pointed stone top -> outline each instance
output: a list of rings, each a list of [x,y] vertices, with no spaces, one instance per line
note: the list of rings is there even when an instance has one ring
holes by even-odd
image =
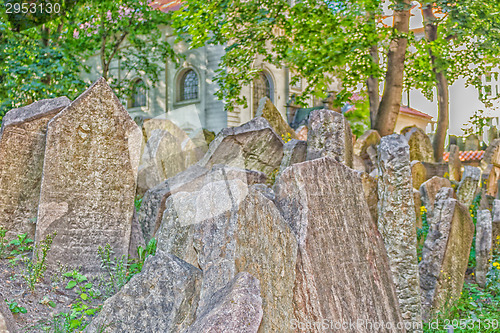
[[[2,128],[18,123],[27,121],[41,117],[45,115],[50,114],[56,113],[66,107],[71,103],[70,99],[64,96],[52,99],[45,99],[38,101],[26,106],[19,108],[13,109],[6,113],[2,120]]]

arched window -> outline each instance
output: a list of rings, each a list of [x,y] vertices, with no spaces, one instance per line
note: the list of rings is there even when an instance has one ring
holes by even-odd
[[[254,114],[257,110],[259,105],[259,100],[266,96],[270,98],[274,104],[273,91],[273,86],[272,82],[268,76],[262,73],[254,79],[253,98],[254,110]]]
[[[198,99],[199,87],[199,83],[198,76],[194,70],[190,69],[181,75],[180,86],[180,101],[186,101],[191,100]]]
[[[146,106],[146,86],[143,80],[139,79],[137,79],[133,84],[133,93],[131,97],[130,106],[130,107],[134,108],[135,107],[142,107]]]

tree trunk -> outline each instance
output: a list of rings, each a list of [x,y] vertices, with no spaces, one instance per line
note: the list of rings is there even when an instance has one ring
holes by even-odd
[[[436,162],[441,162],[443,159],[444,148],[449,122],[449,96],[448,81],[446,77],[445,69],[438,69],[436,66],[436,58],[431,49],[429,49],[433,70],[435,76],[438,96],[438,119],[436,132],[433,139],[434,158]],[[437,34],[438,28],[437,23],[437,19],[434,15],[432,5],[430,4],[422,8],[426,37],[429,42],[433,42],[438,38]]]
[[[408,41],[407,36],[409,32],[409,23],[410,13],[409,9],[411,8],[410,0],[402,0],[397,2],[397,7],[394,11],[394,26],[393,28],[395,36],[391,41],[389,47],[384,89],[383,95],[379,107],[375,125],[375,129],[379,131],[380,135],[383,136],[393,134],[399,112],[403,89],[404,67],[405,58]]]
[[[366,83],[367,85],[368,94],[370,107],[370,125],[372,129],[375,127],[380,100],[379,93],[379,81],[378,77],[372,75],[368,78]],[[370,49],[370,54],[374,63],[379,64],[378,46],[374,44]]]

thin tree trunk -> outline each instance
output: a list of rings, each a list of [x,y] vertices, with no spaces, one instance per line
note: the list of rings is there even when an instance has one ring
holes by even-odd
[[[436,162],[441,162],[443,159],[444,148],[449,122],[449,95],[448,82],[444,68],[439,70],[436,66],[436,57],[429,48],[429,52],[435,76],[438,98],[438,119],[436,132],[433,139],[434,158]],[[429,42],[435,41],[437,38],[437,19],[432,10],[432,5],[429,4],[422,9],[424,20],[426,37]]]
[[[409,9],[411,8],[410,0],[402,0],[397,2],[397,7],[394,11],[394,33],[397,35],[391,40],[388,53],[387,70],[385,78],[384,92],[379,107],[375,127],[379,132],[381,136],[393,134],[399,112],[403,89],[404,67],[405,58],[408,40],[406,35],[409,33],[409,23],[410,13]]]
[[[379,81],[378,77],[372,75],[368,78],[366,83],[367,85],[368,94],[370,107],[370,123],[371,128],[375,128],[375,127],[380,100],[379,93]],[[373,45],[370,49],[370,54],[374,63],[378,64],[379,60],[378,49],[378,45]]]

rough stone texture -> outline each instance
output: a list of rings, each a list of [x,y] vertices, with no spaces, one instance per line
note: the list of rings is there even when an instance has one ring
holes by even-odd
[[[429,179],[435,176],[442,177],[444,177],[448,171],[448,163],[444,163],[426,162],[422,162],[427,171],[427,178]]]
[[[434,209],[435,198],[440,189],[444,187],[451,188],[451,183],[448,179],[439,177],[435,176],[423,183],[420,187],[420,191],[422,203],[427,209],[428,214],[427,215],[429,218],[432,213],[433,208]]]
[[[408,323],[422,322],[419,288],[418,265],[417,253],[416,220],[410,162],[410,148],[406,139],[402,135],[394,134],[382,138],[378,148],[378,168],[379,172],[378,183],[378,227],[384,241],[387,251],[392,274],[395,283],[403,318]],[[410,330],[414,332],[421,332],[421,330]]]
[[[352,133],[347,119],[340,113],[330,110],[323,109],[312,111],[309,117],[307,145],[307,160],[310,160],[322,157],[330,157],[352,168],[353,166],[353,150]]]
[[[293,165],[286,169],[275,185],[276,201],[283,215],[296,235],[299,247],[296,268],[296,277],[294,291],[295,321],[305,323],[313,323],[326,319],[336,322],[355,322],[359,320],[397,324],[403,322],[383,242],[381,237],[370,217],[369,209],[363,194],[362,184],[357,172],[329,157],[325,157]],[[351,332],[373,332],[369,327],[361,326]],[[381,330],[404,333],[404,329]],[[320,327],[307,332],[324,332]]]
[[[138,194],[143,195],[148,189],[152,188],[165,180],[177,174],[185,169],[185,155],[182,151],[181,142],[173,135],[165,130],[157,129],[151,132],[151,137],[147,142],[141,160],[141,164],[138,171],[137,188]]]
[[[460,150],[458,146],[452,144],[449,148],[448,169],[449,177],[450,181],[454,181],[459,182],[461,179],[462,171],[462,164],[459,157]]]
[[[143,248],[147,247],[146,246],[145,241],[141,226],[138,220],[138,218],[136,212],[134,211],[132,222],[130,241],[128,253],[129,257],[134,258],[138,258],[137,248],[140,246]]]
[[[372,156],[374,151],[376,153],[376,148],[379,143],[381,138],[379,134],[376,130],[371,129],[367,131],[357,139],[354,145],[353,150],[354,156],[359,155],[365,163],[367,167],[367,172],[369,172],[376,167],[376,156]]]
[[[144,195],[141,207],[138,213],[139,222],[142,228],[146,242],[150,240],[160,226],[163,214],[165,210],[165,203],[169,196],[178,192],[194,192],[199,190],[210,181],[229,179],[242,179],[248,186],[266,182],[266,176],[261,172],[249,170],[245,170],[221,165],[216,165],[210,170],[197,165],[193,165],[184,171],[169,179],[148,191]]]
[[[476,226],[476,242],[475,246],[476,252],[476,262],[475,279],[479,286],[483,288],[486,286],[486,275],[489,271],[490,266],[490,262],[492,258],[492,221],[491,212],[488,210],[480,210],[478,212]]]
[[[101,328],[106,328],[104,332],[149,332],[153,333],[160,332],[181,332],[194,322],[196,307],[198,301],[201,286],[202,272],[197,268],[172,255],[158,251],[156,255],[147,257],[142,272],[136,275],[116,294],[104,302],[103,307],[98,316],[88,325],[87,333],[101,332]]]
[[[259,286],[259,281],[249,273],[243,272],[238,274],[223,288],[213,294],[209,301],[205,311],[199,314],[195,322],[183,333],[235,332],[242,333],[254,333],[258,331],[263,316],[261,292]]]
[[[423,222],[420,210],[422,205],[421,199],[421,195],[419,191],[415,189],[413,189],[413,194],[415,211],[416,219],[416,227],[417,229],[422,228],[423,224]]]
[[[367,166],[365,165],[365,161],[360,157],[359,156],[354,154],[353,157],[353,169],[362,172],[366,172],[367,170]]]
[[[493,197],[496,197],[498,193],[499,182],[500,178],[500,167],[494,166],[493,164],[489,164],[487,170],[487,175],[483,175],[483,179],[486,178],[486,182],[487,194]]]
[[[256,113],[256,117],[262,117],[266,119],[270,124],[278,135],[280,135],[283,139],[287,138],[292,139],[298,139],[298,138],[295,132],[283,118],[281,114],[274,105],[268,97],[264,97],[259,101],[259,105]]]
[[[293,139],[284,144],[283,151],[283,158],[281,162],[280,169],[279,173],[281,174],[285,169],[291,165],[305,161],[307,157],[307,142],[299,140]]]
[[[465,146],[464,150],[467,151],[476,151],[479,149],[480,143],[478,137],[475,135],[473,134],[466,137],[465,142]]]
[[[146,119],[143,124],[142,130],[146,143],[152,136],[152,131],[159,129],[169,132],[171,134],[181,142],[188,141],[189,137],[184,131],[168,119],[156,118]]]
[[[273,202],[274,193],[264,185],[256,185],[249,188],[243,181],[235,178],[219,180],[214,179],[195,193],[180,192],[171,196],[167,201],[162,224],[157,234],[159,249],[173,254],[201,268],[204,272],[202,293],[197,317],[211,309],[211,298],[214,292],[223,287],[239,272],[248,272],[255,276],[260,282],[264,315],[259,332],[289,332],[289,324],[293,318],[293,289],[295,278],[295,265],[297,254],[297,247],[295,237]],[[217,196],[210,195],[217,192]]]
[[[370,214],[373,220],[374,225],[377,225],[378,217],[378,202],[377,179],[371,176],[365,172],[361,172],[360,176],[363,188],[364,195],[370,211]]]
[[[268,176],[279,169],[283,156],[283,142],[273,129],[267,120],[261,117],[257,117],[238,127],[223,129],[211,143],[205,157],[199,161],[199,165],[205,167],[209,168],[216,164],[224,164],[244,169],[254,170],[263,172]]]
[[[488,164],[492,164],[497,166],[500,167],[500,139],[494,139],[489,145],[485,152],[483,159],[484,162]]]
[[[493,249],[498,248],[500,248],[500,200],[496,199],[494,201],[492,212],[492,247]]]
[[[461,181],[458,187],[457,193],[457,197],[459,201],[468,207],[472,204],[472,200],[473,201],[477,191],[479,182],[481,178],[481,172],[480,168],[476,167],[469,166],[465,166]]]
[[[102,77],[73,102],[50,121],[48,125],[38,217],[35,240],[37,244],[49,234],[57,233],[47,257],[47,264],[52,267],[58,261],[72,267],[81,265],[84,273],[93,273],[100,269],[100,262],[96,255],[98,247],[110,244],[116,255],[120,256],[128,254],[134,205],[134,200],[141,139],[141,131]]]
[[[35,234],[35,224],[39,200],[45,147],[46,128],[48,121],[71,102],[66,96],[54,99],[42,100],[21,108],[11,110],[5,114],[2,120],[2,126],[0,130],[0,225],[7,230],[7,239],[11,239],[20,234],[27,233],[29,237],[33,239]]]
[[[299,127],[298,127],[296,131],[297,137],[298,140],[307,141],[308,133],[308,127],[304,125],[303,125]]]
[[[434,312],[452,304],[459,299],[463,284],[474,233],[474,225],[469,214],[468,207],[466,207],[450,196],[452,192],[450,188],[442,188],[437,195],[433,214],[431,218],[430,228],[422,252],[422,260],[419,266],[424,321],[428,321]]]
[[[428,179],[427,176],[427,170],[424,166],[420,161],[412,161],[411,164],[411,172],[413,188],[419,190],[421,185]]]
[[[418,127],[415,126],[411,127],[407,127],[402,130],[401,133],[408,141],[410,148],[410,161],[416,160],[424,162],[432,162],[434,161],[432,144],[430,138],[426,135],[424,131]]]
[[[16,328],[15,322],[11,312],[7,306],[5,300],[4,302],[5,299],[1,293],[0,294],[0,333],[16,333],[18,332]]]

